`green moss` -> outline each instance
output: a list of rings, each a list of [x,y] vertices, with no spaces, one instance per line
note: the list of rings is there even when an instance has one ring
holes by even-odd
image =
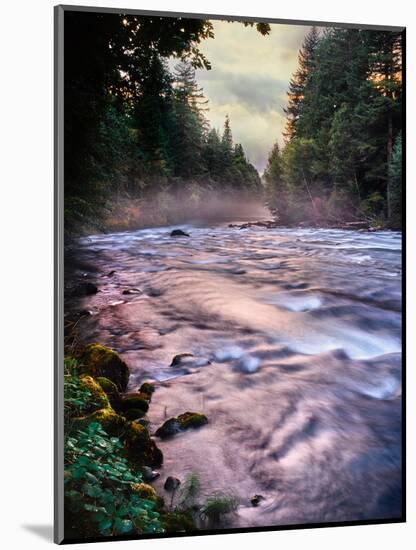
[[[94,343],[86,346],[80,355],[79,359],[80,365],[80,373],[87,374],[95,378],[100,377],[105,377],[112,381],[117,387],[119,391],[125,391],[127,387],[129,376],[129,370],[127,365],[120,357],[117,352],[99,344]]]
[[[171,418],[164,422],[165,423],[156,430],[155,435],[163,439],[168,438],[180,432],[185,430],[194,428],[198,428],[208,423],[208,419],[203,413],[189,412],[189,411],[182,414],[175,418]]]
[[[112,407],[117,410],[121,401],[121,396],[116,384],[109,379],[104,377],[97,377],[95,380],[102,388],[106,394]]]
[[[169,512],[166,512],[160,516],[160,522],[162,527],[165,531],[169,533],[180,532],[190,532],[196,530],[196,526],[193,518],[191,514],[186,512],[173,511]]]
[[[135,466],[139,467],[144,465],[154,467],[159,467],[163,462],[163,454],[151,438],[147,428],[135,421],[126,423],[123,438],[125,443],[125,447],[128,454],[129,459]]]
[[[179,421],[181,428],[185,430],[191,428],[197,428],[202,426],[208,423],[208,419],[205,415],[201,413],[191,412],[185,412],[177,417],[178,422]]]
[[[112,436],[119,436],[124,433],[126,421],[126,419],[115,412],[112,408],[109,407],[98,410],[91,414],[82,417],[74,418],[71,423],[71,430],[85,430],[90,423],[95,422],[100,423],[105,431]]]
[[[144,413],[148,411],[149,407],[148,401],[143,394],[139,393],[137,394],[129,394],[124,396],[121,401],[119,406],[121,411],[126,411],[132,409],[141,409]]]
[[[140,496],[141,498],[155,502],[156,502],[158,496],[154,487],[148,484],[144,483],[137,483],[132,485],[132,490]]]
[[[155,390],[155,388],[154,384],[147,382],[146,382],[142,384],[139,390],[141,393],[145,394],[149,397],[149,401],[150,399]]]
[[[80,383],[90,392],[91,396],[88,402],[89,405],[91,402],[91,413],[93,410],[104,409],[110,407],[110,403],[106,394],[100,385],[92,377],[87,375],[80,376]]]

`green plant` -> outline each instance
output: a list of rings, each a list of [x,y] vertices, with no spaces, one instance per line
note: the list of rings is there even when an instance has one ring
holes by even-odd
[[[217,492],[209,496],[200,510],[200,516],[208,521],[208,524],[213,526],[220,525],[223,521],[225,516],[237,510],[238,506],[238,500],[234,495]]]
[[[118,438],[109,436],[99,423],[92,423],[84,430],[80,430],[66,439],[65,448],[65,499],[69,512],[76,518],[87,516],[88,535],[116,535],[134,533],[141,534],[163,532],[159,520],[159,515],[154,509],[154,502],[141,498],[134,490],[132,486],[142,481],[142,476],[132,470],[123,454],[123,446]]]
[[[81,416],[93,410],[100,407],[100,403],[94,401],[91,391],[88,388],[79,377],[77,372],[78,366],[77,360],[67,356],[64,360],[64,412],[65,424],[67,427],[71,418]]]
[[[200,492],[200,485],[201,487],[200,479],[197,473],[191,472],[187,476],[181,490],[179,497],[178,508],[181,510],[185,510],[190,508],[194,506],[197,498]]]

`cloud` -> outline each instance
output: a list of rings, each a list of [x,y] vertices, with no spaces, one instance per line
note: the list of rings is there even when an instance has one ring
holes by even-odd
[[[268,36],[262,36],[253,28],[245,27],[241,24],[214,21],[215,38],[204,41],[201,45],[202,50],[212,64],[212,71],[197,70],[197,79],[209,101],[209,111],[207,115],[214,127],[222,128],[226,113],[230,116],[234,140],[241,143],[251,161],[261,173],[265,169],[270,148],[277,139],[282,144],[282,134],[285,124],[283,109],[287,100],[286,93],[289,81],[298,64],[298,52],[309,27],[292,25],[272,24],[272,33]]]

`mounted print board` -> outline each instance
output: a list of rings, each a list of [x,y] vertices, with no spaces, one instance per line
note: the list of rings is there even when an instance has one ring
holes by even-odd
[[[403,28],[70,6],[55,7],[56,126],[55,251],[56,310],[55,367],[55,542],[70,543],[405,521],[403,325],[402,321],[404,197],[405,32]]]

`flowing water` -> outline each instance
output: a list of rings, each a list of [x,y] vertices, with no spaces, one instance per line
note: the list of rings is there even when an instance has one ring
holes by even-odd
[[[69,302],[67,313],[86,308],[93,314],[78,321],[79,336],[86,342],[97,341],[117,349],[131,368],[130,389],[135,390],[143,380],[158,380],[149,413],[152,432],[167,418],[189,410],[204,412],[210,424],[158,443],[165,457],[159,488],[169,474],[183,479],[189,471],[200,475],[203,495],[216,491],[233,492],[241,502],[237,513],[230,520],[232,527],[242,527],[400,517],[401,509],[401,233],[389,232],[366,232],[316,229],[238,229],[219,224],[206,227],[194,225],[181,226],[191,237],[171,238],[172,226],[82,238],[70,255],[77,258],[69,270],[69,282],[87,278],[99,286],[98,294]],[[250,498],[256,493],[265,497],[257,508],[250,505]],[[191,353],[173,368],[172,357],[181,353]]]

